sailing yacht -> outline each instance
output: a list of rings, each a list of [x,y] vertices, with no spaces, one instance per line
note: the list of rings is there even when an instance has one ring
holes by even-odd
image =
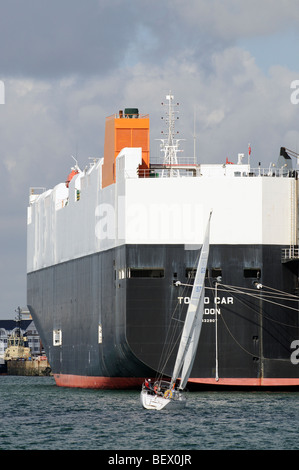
[[[144,383],[141,392],[141,400],[142,406],[146,409],[152,409],[161,410],[167,406],[169,408],[180,408],[186,405],[186,399],[182,392],[185,388],[191,372],[196,352],[201,330],[204,307],[204,293],[205,289],[204,284],[206,270],[209,252],[209,243],[210,223],[212,211],[209,216],[204,239],[197,268],[189,305],[185,320],[175,364],[170,382],[166,381],[156,381],[152,387],[147,379]],[[179,379],[179,386],[175,385]]]

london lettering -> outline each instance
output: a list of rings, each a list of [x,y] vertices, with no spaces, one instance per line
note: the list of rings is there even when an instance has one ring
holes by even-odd
[[[204,299],[204,303],[206,307],[204,309],[204,315],[213,315],[217,314],[220,315],[221,311],[220,306],[223,305],[233,304],[233,297],[220,297],[216,296],[211,301],[209,297],[205,297]],[[179,304],[189,304],[190,302],[190,297],[186,297],[180,296],[182,297],[178,297]],[[210,318],[206,317],[207,318],[203,318],[203,322],[207,323],[211,322],[215,322],[215,316],[214,318]],[[211,302],[212,307],[208,306]]]

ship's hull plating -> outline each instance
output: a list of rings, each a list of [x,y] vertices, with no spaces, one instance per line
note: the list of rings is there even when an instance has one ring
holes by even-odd
[[[189,250],[185,245],[124,245],[119,247],[42,269],[28,274],[28,305],[41,337],[57,384],[63,386],[102,388],[127,388],[141,385],[145,376],[154,377],[160,368],[164,342],[169,330],[179,336],[179,327],[176,334],[173,325],[179,326],[186,312],[191,288],[184,286],[188,281],[188,274],[195,263],[198,250]],[[263,290],[256,289],[256,282],[292,294],[296,293],[298,278],[297,264],[281,263],[281,247],[266,245],[211,245],[207,271],[205,309],[202,330],[197,354],[189,382],[189,386],[299,386],[299,366],[291,362],[292,342],[299,337],[298,303],[288,303],[294,310],[284,309],[285,300],[273,299],[263,300]],[[53,330],[61,330],[61,344],[53,346]],[[164,374],[170,375],[176,351],[174,350]],[[241,289],[252,289],[252,295],[243,294]],[[215,280],[221,281],[215,290]],[[218,357],[218,371],[216,367],[216,353]]]

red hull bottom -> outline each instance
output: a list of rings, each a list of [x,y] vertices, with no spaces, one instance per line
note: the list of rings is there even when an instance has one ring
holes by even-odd
[[[142,378],[120,377],[99,377],[85,376],[62,374],[54,374],[55,381],[57,386],[80,388],[105,389],[128,389],[137,387],[141,386],[144,381],[144,377]]]
[[[299,378],[219,378],[217,382],[215,378],[190,378],[189,382],[194,384],[230,386],[231,387],[235,386],[238,387],[284,387],[299,386]]]
[[[55,381],[57,386],[80,388],[105,389],[128,389],[141,386],[144,381],[144,378],[120,377],[99,377],[83,376],[64,374],[54,374]],[[238,387],[290,387],[295,386],[299,387],[299,378],[262,378],[258,379],[248,378],[221,378],[217,381],[213,378],[192,378],[188,380],[190,384],[221,386]]]

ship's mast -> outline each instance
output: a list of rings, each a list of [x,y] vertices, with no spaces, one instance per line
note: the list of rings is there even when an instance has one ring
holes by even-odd
[[[165,122],[167,126],[167,130],[166,139],[161,139],[161,150],[164,154],[164,158],[163,162],[164,168],[162,172],[162,176],[169,176],[171,177],[175,176],[179,176],[179,170],[177,169],[178,161],[177,157],[177,153],[180,152],[179,147],[179,143],[181,139],[175,139],[174,136],[175,119],[175,115],[179,111],[175,111],[174,107],[179,105],[173,103],[174,96],[170,94],[165,96],[168,103],[168,109],[165,114],[166,114]],[[164,103],[161,104],[164,105]]]

